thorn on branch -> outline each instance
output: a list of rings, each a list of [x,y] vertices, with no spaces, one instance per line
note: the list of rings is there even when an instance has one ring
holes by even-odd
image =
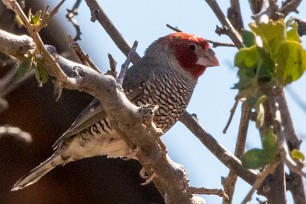
[[[109,69],[106,73],[106,75],[110,75],[114,77],[116,80],[117,78],[117,72],[116,67],[117,63],[114,59],[111,54],[108,53],[108,57],[110,66],[110,71]]]
[[[133,44],[133,45],[127,56],[127,57],[126,61],[122,64],[121,69],[119,75],[117,79],[117,83],[120,85],[122,85],[124,77],[125,77],[125,74],[128,69],[130,62],[134,60],[131,59],[135,58],[136,53],[136,49],[138,45],[138,41],[135,41]]]

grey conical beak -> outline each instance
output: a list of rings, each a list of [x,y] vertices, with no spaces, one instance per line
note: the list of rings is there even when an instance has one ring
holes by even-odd
[[[196,64],[201,65],[207,67],[219,66],[219,62],[213,50],[212,49],[208,49],[207,54],[206,52],[205,56],[200,57],[197,61]]]

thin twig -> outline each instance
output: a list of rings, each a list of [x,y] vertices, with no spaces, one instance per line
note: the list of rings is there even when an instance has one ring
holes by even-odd
[[[222,189],[213,189],[203,188],[189,187],[188,190],[189,193],[194,194],[200,194],[211,195],[215,195],[225,198],[223,199],[228,199],[228,197]]]
[[[131,48],[129,44],[124,38],[122,35],[114,25],[103,10],[102,8],[96,0],[86,0],[86,2],[91,11],[91,19],[93,22],[97,20],[103,27],[108,34],[112,39],[113,41],[122,52],[127,56]],[[135,54],[135,59],[131,58],[132,63],[133,63],[141,58],[138,54]]]
[[[68,40],[70,43],[71,47],[74,51],[82,63],[82,64],[86,65],[86,61],[88,64],[88,65],[96,71],[100,73],[103,73],[100,70],[94,63],[89,56],[89,55],[84,52],[84,51],[77,42],[74,41],[70,35],[68,35]]]
[[[230,112],[230,115],[227,123],[224,129],[223,128],[223,133],[226,134],[228,128],[231,122],[234,115],[239,102],[239,100],[237,99],[235,99],[235,102]]]
[[[200,124],[187,112],[185,112],[181,118],[180,119],[180,120],[201,142],[207,148],[226,166],[230,169],[231,169],[241,178],[251,185],[253,185],[256,179],[256,174],[254,171],[247,169],[243,167],[240,160],[233,155],[215,140],[213,136],[212,136],[204,130]]]
[[[284,14],[284,16],[286,16],[291,12],[297,12],[297,8],[300,4],[303,1],[301,0],[293,0],[289,1],[286,1],[283,5],[279,10],[279,12]]]
[[[126,61],[122,64],[120,72],[118,77],[116,81],[117,81],[118,84],[122,85],[124,77],[125,77],[126,72],[128,69],[129,65],[131,61],[132,56],[135,55],[137,46],[138,46],[138,41],[135,41],[133,44],[133,45],[127,57]]]
[[[178,27],[174,27],[168,24],[166,24],[167,27],[176,32],[182,32]]]
[[[235,151],[234,155],[238,158],[240,159],[242,156],[245,150],[246,141],[249,124],[250,117],[251,113],[251,109],[246,102],[243,102],[241,109],[241,117],[237,139]],[[226,194],[228,195],[229,199],[227,200],[223,199],[223,203],[231,203],[232,201],[236,183],[237,179],[237,174],[233,171],[231,170],[226,178],[222,179],[222,184]]]
[[[207,3],[211,8],[223,26],[229,29],[228,35],[231,39],[237,48],[239,49],[245,46],[243,44],[242,42],[242,39],[240,35],[235,29],[230,22],[226,17],[222,11],[220,7],[217,2],[218,1],[212,0],[205,0]]]
[[[227,43],[219,42],[211,40],[206,39],[207,42],[211,43],[213,48],[221,46],[228,47],[236,47],[235,45],[231,43]],[[168,24],[165,25],[172,30],[173,30],[177,32],[182,32],[178,27],[174,27]]]
[[[237,47],[232,43],[227,43],[219,42],[211,40],[208,40],[206,39],[207,42],[211,43],[213,48],[220,47],[220,46],[225,47]]]
[[[78,9],[82,0],[76,0],[75,4],[74,4],[72,9],[67,9],[68,14],[67,12],[66,17],[67,18],[69,22],[71,22],[74,27],[76,30],[76,35],[73,40],[75,41],[80,40],[81,40],[81,37],[82,33],[79,25],[75,18],[76,15],[78,15]]]
[[[66,0],[62,0],[50,13],[47,17],[46,19],[46,23],[49,22],[50,19],[57,13],[59,9],[65,1]]]

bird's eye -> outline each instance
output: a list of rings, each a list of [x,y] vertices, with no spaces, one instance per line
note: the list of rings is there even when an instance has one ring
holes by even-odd
[[[197,47],[193,44],[189,44],[191,45],[188,45],[188,49],[194,52],[196,48]]]

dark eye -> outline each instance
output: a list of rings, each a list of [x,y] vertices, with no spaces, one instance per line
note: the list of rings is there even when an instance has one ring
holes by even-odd
[[[193,44],[189,44],[191,45],[188,45],[188,49],[194,52],[196,48],[197,47]]]

